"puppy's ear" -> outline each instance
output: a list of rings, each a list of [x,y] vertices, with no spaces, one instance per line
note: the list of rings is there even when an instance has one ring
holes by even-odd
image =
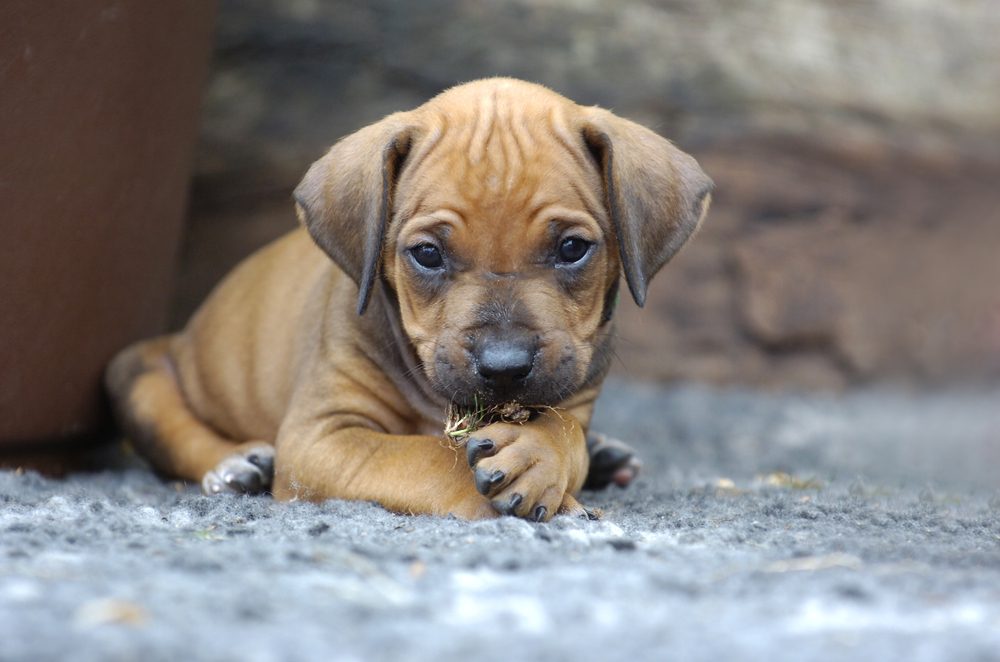
[[[357,314],[364,313],[380,265],[383,242],[392,208],[393,194],[398,173],[408,151],[415,130],[406,113],[397,113],[344,138],[311,166],[293,194],[299,219],[306,227],[314,240],[359,287]]]
[[[641,307],[644,303],[649,281],[680,248],[695,231],[708,209],[713,183],[692,157],[673,146],[670,142],[644,127],[599,108],[587,109],[582,130],[585,142],[600,165],[606,203],[617,238],[626,279],[634,300]]]

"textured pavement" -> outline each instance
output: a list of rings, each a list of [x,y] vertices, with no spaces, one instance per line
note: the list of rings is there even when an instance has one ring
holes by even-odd
[[[138,468],[52,480],[30,473],[0,472],[0,660],[254,660],[589,659],[1000,660],[1000,391],[933,394],[869,391],[834,397],[642,386],[609,382],[594,426],[639,446],[645,463],[641,479],[629,489],[584,494],[584,502],[605,512],[599,523],[560,518],[546,525],[507,519],[478,523],[391,514],[369,503],[279,504],[263,497],[206,498],[190,487],[162,482]]]

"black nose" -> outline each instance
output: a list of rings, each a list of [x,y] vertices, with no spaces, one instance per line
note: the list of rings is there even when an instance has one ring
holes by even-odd
[[[509,388],[517,385],[528,377],[533,367],[536,351],[532,344],[514,340],[494,340],[483,344],[476,356],[478,374],[492,386],[502,389]]]

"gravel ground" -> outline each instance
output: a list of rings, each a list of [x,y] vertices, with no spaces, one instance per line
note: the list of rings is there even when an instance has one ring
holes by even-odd
[[[584,501],[605,511],[599,523],[559,517],[547,525],[508,519],[477,523],[390,514],[369,503],[278,504],[262,497],[205,498],[188,486],[164,483],[138,468],[49,480],[32,473],[0,472],[0,660],[256,660],[589,659],[1000,660],[1000,392],[923,394],[871,390],[842,397],[641,386],[618,381],[607,386],[594,427],[634,443],[646,461],[642,478],[629,489],[584,494]]]

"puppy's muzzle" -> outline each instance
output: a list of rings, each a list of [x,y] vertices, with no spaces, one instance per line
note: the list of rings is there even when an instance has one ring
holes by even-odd
[[[489,392],[495,400],[517,399],[518,393],[524,390],[532,373],[538,351],[537,344],[533,338],[515,337],[487,337],[480,342],[473,352],[476,370],[485,391]]]

